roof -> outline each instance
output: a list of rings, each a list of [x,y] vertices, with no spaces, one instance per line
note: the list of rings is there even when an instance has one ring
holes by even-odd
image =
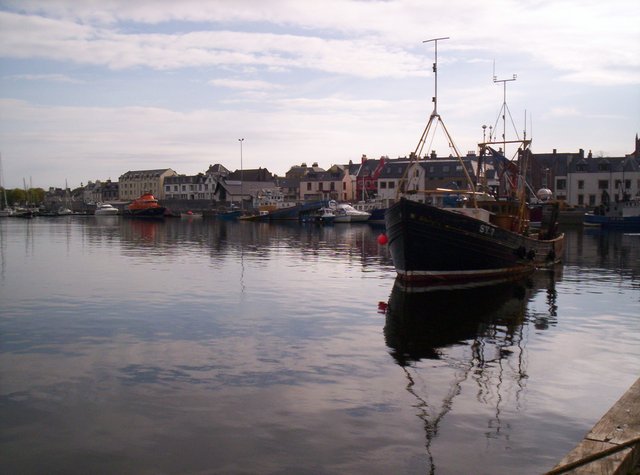
[[[206,178],[202,173],[197,175],[190,176],[184,175],[179,175],[167,177],[165,178],[164,183],[165,185],[172,184],[199,184],[205,182]]]
[[[228,180],[241,180],[247,182],[251,181],[254,182],[262,182],[273,181],[274,177],[266,168],[259,168],[257,169],[250,169],[236,170],[228,175]]]
[[[345,175],[345,171],[341,168],[336,168],[331,171],[325,171],[317,173],[309,173],[300,180],[306,182],[342,181]]]
[[[130,179],[139,178],[137,179],[146,178],[156,178],[168,172],[176,173],[170,168],[165,169],[141,170],[128,171],[120,176],[120,180],[125,179]]]
[[[582,172],[584,173],[613,172],[636,172],[640,171],[640,162],[632,157],[588,157],[584,158],[580,157],[570,162],[568,166],[568,173]],[[579,165],[581,169],[578,170]]]
[[[428,176],[432,177],[453,178],[467,178],[461,166],[460,162],[457,158],[455,159],[422,160],[417,163],[424,169]],[[470,176],[474,176],[475,172],[473,168],[471,159],[467,158],[462,158],[463,162]]]
[[[399,159],[395,160],[390,160],[386,163],[381,172],[379,178],[381,179],[402,178],[405,170],[410,163],[409,159]]]

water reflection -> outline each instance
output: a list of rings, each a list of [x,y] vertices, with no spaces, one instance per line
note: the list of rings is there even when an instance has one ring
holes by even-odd
[[[174,255],[178,244],[181,251],[195,250],[207,252],[214,261],[224,256],[240,257],[253,261],[266,261],[283,250],[298,250],[303,260],[315,260],[320,256],[343,261],[346,256],[350,262],[361,262],[365,268],[374,265],[376,270],[381,263],[390,267],[392,263],[386,246],[380,246],[375,239],[380,230],[368,225],[321,226],[303,225],[296,223],[250,223],[204,220],[185,220],[169,219],[163,220],[125,219],[115,216],[90,218],[83,229],[89,245],[100,245],[115,238],[119,239],[123,255],[134,255],[142,250],[153,248],[153,255]]]
[[[528,362],[525,329],[530,322],[536,330],[545,330],[557,323],[557,300],[556,283],[561,277],[561,267],[551,271],[538,272],[526,280],[487,287],[429,292],[406,292],[396,280],[385,312],[384,338],[393,358],[406,374],[406,390],[415,400],[416,414],[423,424],[426,441],[425,446],[429,464],[428,471],[432,474],[437,472],[432,447],[442,421],[452,408],[456,397],[471,385],[475,387],[475,402],[492,408],[491,415],[486,423],[485,437],[490,439],[510,436],[504,433],[501,416],[505,402],[513,399],[517,411],[526,382]],[[528,312],[528,304],[539,291],[545,292],[546,308],[544,312]],[[440,386],[432,384],[438,379],[433,368],[447,368],[449,378]],[[435,366],[418,364],[429,360],[441,362]],[[429,378],[430,384],[419,384]]]

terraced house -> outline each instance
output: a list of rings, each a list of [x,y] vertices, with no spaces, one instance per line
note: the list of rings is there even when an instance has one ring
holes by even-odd
[[[166,169],[144,170],[129,171],[119,177],[119,199],[123,201],[129,201],[138,198],[144,193],[150,192],[158,199],[165,199],[164,182],[165,178],[178,175],[174,170],[168,168]]]

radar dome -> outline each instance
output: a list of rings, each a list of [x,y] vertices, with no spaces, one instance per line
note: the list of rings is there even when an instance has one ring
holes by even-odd
[[[547,188],[543,188],[539,190],[538,190],[536,195],[539,200],[543,201],[547,201],[552,198],[553,194],[551,190]]]

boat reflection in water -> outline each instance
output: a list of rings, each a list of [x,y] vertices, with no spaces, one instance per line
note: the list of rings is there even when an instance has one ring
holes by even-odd
[[[530,324],[535,331],[544,330],[556,324],[556,300],[555,281],[561,277],[560,268],[550,271],[539,271],[524,280],[492,286],[485,286],[454,290],[440,290],[420,292],[404,288],[400,280],[396,279],[388,304],[379,304],[385,313],[384,337],[391,355],[406,374],[407,382],[406,389],[415,401],[416,414],[422,421],[426,437],[426,450],[430,466],[429,473],[436,473],[434,458],[448,459],[445,464],[449,466],[455,454],[446,453],[445,445],[454,446],[445,438],[432,453],[432,443],[438,436],[439,429],[456,398],[458,409],[482,418],[475,435],[471,426],[465,428],[467,437],[509,440],[510,424],[503,413],[518,413],[527,377],[526,329]],[[528,311],[528,304],[539,291],[546,291],[542,312]],[[512,403],[515,407],[504,408]]]

